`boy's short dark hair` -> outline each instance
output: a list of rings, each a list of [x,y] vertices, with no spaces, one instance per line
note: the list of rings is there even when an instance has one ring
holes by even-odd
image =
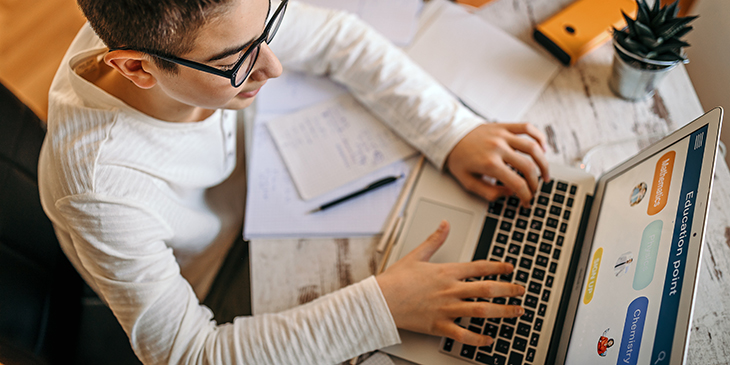
[[[109,48],[120,48],[124,47],[153,50],[163,55],[180,56],[192,50],[199,29],[206,23],[217,17],[230,8],[232,0],[77,0],[78,4],[94,31]],[[177,73],[177,65],[153,56],[152,59],[159,68],[173,73]]]

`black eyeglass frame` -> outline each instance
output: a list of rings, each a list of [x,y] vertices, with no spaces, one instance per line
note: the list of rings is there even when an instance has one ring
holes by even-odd
[[[132,50],[149,54],[160,59],[177,64],[230,79],[231,85],[235,88],[243,84],[250,74],[253,69],[258,57],[260,45],[265,41],[268,45],[272,41],[282,20],[289,0],[283,0],[275,12],[266,26],[261,36],[255,40],[232,69],[225,71],[208,65],[174,56],[168,55],[164,55],[152,50],[142,48],[124,47],[111,49],[108,51],[123,50]],[[252,61],[250,66],[246,71],[247,73],[240,83],[236,84],[236,77],[241,67],[254,50],[256,50],[255,57]],[[272,27],[277,20],[276,27],[270,37],[269,36]],[[280,15],[282,19],[277,19]]]

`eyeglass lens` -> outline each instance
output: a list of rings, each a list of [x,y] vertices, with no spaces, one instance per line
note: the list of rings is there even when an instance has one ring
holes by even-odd
[[[251,52],[241,66],[235,77],[235,87],[240,86],[244,82],[251,72],[255,64],[260,52],[261,43],[257,43],[254,47]],[[284,13],[286,9],[286,4],[282,10],[282,11],[278,13],[276,18],[272,20],[271,27],[268,32],[267,36],[264,40],[267,44],[271,42],[277,32],[283,18]]]

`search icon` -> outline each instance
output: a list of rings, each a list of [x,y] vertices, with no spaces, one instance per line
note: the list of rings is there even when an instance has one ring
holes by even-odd
[[[667,354],[663,351],[661,351],[658,355],[657,359],[654,364],[656,365],[657,364],[661,362],[665,359],[666,355]]]

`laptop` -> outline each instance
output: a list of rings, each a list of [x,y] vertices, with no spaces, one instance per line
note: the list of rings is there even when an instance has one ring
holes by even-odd
[[[429,165],[422,169],[404,212],[404,223],[385,264],[389,266],[420,244],[445,218],[451,225],[450,235],[430,262],[463,262],[479,259],[511,262],[515,268],[512,274],[493,277],[465,279],[470,281],[489,279],[517,283],[526,287],[526,294],[517,298],[469,298],[465,300],[517,304],[525,307],[525,315],[515,319],[457,318],[456,323],[469,330],[495,337],[495,343],[487,347],[474,347],[449,339],[400,330],[402,343],[382,350],[398,357],[421,364],[591,364],[595,363],[646,364],[681,364],[686,359],[695,291],[702,250],[723,110],[717,107],[604,174],[597,180],[583,170],[557,165],[551,165],[552,182],[542,182],[530,209],[522,209],[514,196],[490,203],[464,191],[454,179]]]

